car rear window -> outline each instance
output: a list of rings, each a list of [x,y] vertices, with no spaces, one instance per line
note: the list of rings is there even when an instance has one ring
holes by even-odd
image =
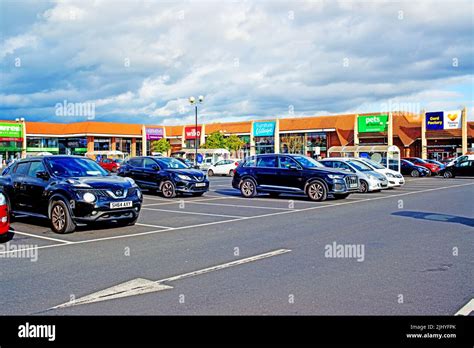
[[[257,167],[272,167],[270,168],[276,167],[276,157],[274,156],[262,156],[264,157],[259,157],[257,160]]]
[[[25,162],[23,163],[19,163],[15,169],[15,174],[19,175],[23,175],[27,174],[30,163],[29,162]]]

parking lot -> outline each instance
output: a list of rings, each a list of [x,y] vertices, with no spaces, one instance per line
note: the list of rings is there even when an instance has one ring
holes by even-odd
[[[361,241],[375,252],[387,245],[391,258],[395,252],[390,244],[395,235],[385,235],[384,219],[395,219],[409,230],[398,233],[415,236],[422,220],[435,223],[439,228],[436,233],[446,230],[445,238],[460,228],[463,238],[455,237],[452,245],[467,246],[472,239],[473,218],[472,205],[459,214],[454,224],[446,224],[450,218],[442,215],[443,209],[431,206],[437,198],[450,197],[444,201],[457,200],[472,203],[474,178],[444,179],[439,177],[419,178],[408,178],[405,187],[364,194],[356,193],[343,200],[328,199],[324,202],[313,202],[302,196],[282,195],[277,198],[261,195],[252,199],[241,198],[240,192],[231,187],[230,177],[212,177],[210,191],[202,197],[180,197],[170,200],[146,192],[139,220],[135,226],[111,228],[107,226],[79,229],[72,234],[60,235],[52,233],[46,221],[18,218],[11,226],[10,245],[37,248],[40,262],[50,271],[69,272],[64,268],[64,260],[78,253],[78,259],[85,257],[91,264],[81,264],[81,276],[76,275],[80,283],[65,287],[62,294],[55,296],[49,294],[46,303],[36,302],[33,307],[27,298],[34,298],[34,286],[23,295],[17,283],[16,297],[23,303],[15,308],[4,299],[1,312],[16,313],[17,309],[26,313],[40,312],[65,302],[71,292],[81,295],[94,292],[147,273],[151,279],[187,272],[210,266],[228,266],[225,261],[256,255],[256,259],[276,256],[283,260],[289,256],[278,256],[284,253],[309,256],[304,249],[321,237],[321,242],[344,237],[351,241]],[[105,263],[104,269],[112,270],[117,255],[110,256],[111,248],[132,246],[136,242],[141,253],[139,263],[147,265],[137,271],[136,265],[129,269],[130,264],[119,264],[131,275],[126,277],[121,272],[98,276],[101,266],[92,264],[96,258]],[[288,313],[288,309],[272,305],[273,310],[228,307],[209,304],[187,313]],[[467,300],[471,279],[461,286],[464,298],[456,298],[457,304],[448,312],[444,306],[425,309],[427,313],[454,314],[456,306]],[[341,312],[336,305],[326,307],[313,304],[310,294],[300,295],[308,298],[310,313],[332,314]],[[26,271],[29,284],[35,277],[32,265],[22,260],[7,260],[14,263],[17,270]],[[407,309],[397,309],[391,305],[393,312],[387,312],[387,307],[383,306],[371,313],[424,313],[418,306]],[[71,309],[55,310],[63,313],[90,313],[87,306],[76,306]],[[345,305],[346,313],[364,313],[364,305],[360,303],[352,307]],[[91,313],[123,313],[123,308],[119,310],[105,309],[102,304]],[[461,278],[467,276],[465,267],[472,261],[472,243],[470,256],[465,256]],[[411,249],[410,241],[395,240],[396,248]],[[14,275],[15,282],[22,278],[12,269],[2,269],[3,276]],[[375,271],[367,271],[363,277],[381,276],[375,262]],[[173,266],[177,254],[190,261]],[[232,252],[238,246],[243,252],[232,259]],[[147,306],[135,309],[137,313],[147,313]],[[431,248],[425,240],[419,240],[420,246]],[[169,307],[158,312],[164,313],[178,309]],[[230,239],[224,243],[217,243],[215,238]],[[430,217],[428,212],[440,212],[439,216]],[[439,239],[432,242],[438,244],[446,242]],[[254,279],[243,276],[246,283]],[[95,280],[88,283],[80,278]],[[309,290],[295,285],[304,292]],[[302,306],[298,313],[306,312]],[[373,234],[364,240],[366,233]],[[277,252],[267,256],[265,252]],[[455,264],[443,261],[439,264]],[[394,262],[386,260],[392,267]]]

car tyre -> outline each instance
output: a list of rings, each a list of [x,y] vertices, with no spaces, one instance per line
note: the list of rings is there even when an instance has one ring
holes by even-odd
[[[230,170],[229,172],[229,176],[232,177],[234,176],[234,170]]]
[[[60,234],[65,234],[73,232],[75,230],[76,226],[72,219],[70,212],[65,202],[61,200],[57,200],[52,202],[50,210],[50,218],[51,228],[53,232]]]
[[[410,174],[412,178],[413,177],[419,177],[420,175],[419,171],[415,169],[413,170],[412,170]]]
[[[243,197],[247,198],[251,198],[256,196],[257,194],[256,184],[254,180],[250,179],[244,179],[241,184],[240,186],[240,190]]]
[[[368,183],[364,180],[361,180],[360,183],[360,187],[359,192],[361,193],[365,193],[369,192],[369,187]]]
[[[175,186],[173,182],[169,180],[167,180],[163,182],[160,189],[163,196],[163,197],[168,198],[172,198],[176,197],[176,190]]]
[[[214,174],[213,170],[209,169],[208,171],[208,175],[209,177],[214,176]]]
[[[449,171],[445,171],[443,174],[443,177],[446,178],[453,178],[454,176],[452,172],[448,170]]]
[[[313,201],[322,201],[326,200],[327,196],[327,190],[325,185],[321,181],[317,180],[308,184],[306,191],[307,196]]]

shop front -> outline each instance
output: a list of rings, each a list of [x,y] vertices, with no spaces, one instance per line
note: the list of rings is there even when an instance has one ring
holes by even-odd
[[[76,137],[78,138],[58,138],[58,154],[75,155],[84,155],[87,151],[87,140],[84,136],[84,138]]]
[[[327,134],[324,132],[311,132],[306,134],[306,155],[315,159],[320,158],[327,158]]]
[[[280,133],[280,153],[301,154],[305,154],[305,133],[294,133],[284,134]]]
[[[147,145],[146,147],[147,149],[147,155],[152,155],[156,152],[154,144],[158,141],[164,137],[164,128],[162,127],[146,127],[145,129]]]
[[[1,122],[0,125],[0,163],[3,163],[3,161],[8,161],[14,158],[20,158],[22,150],[23,142],[23,129],[21,124]]]
[[[112,150],[111,147],[111,138],[106,138],[94,137],[94,151],[108,151]]]
[[[253,133],[255,145],[255,154],[275,153],[275,131],[276,121],[265,121],[263,122],[254,122],[253,127]]]
[[[59,145],[58,138],[44,137],[39,137],[27,136],[27,146],[26,150],[28,155],[32,155],[37,154],[43,152],[47,152],[53,154],[59,154]]]
[[[184,147],[187,149],[194,149],[196,146],[196,140],[197,142],[197,147],[199,148],[201,144],[200,145],[200,140],[202,132],[202,127],[200,126],[196,127],[192,126],[188,127],[185,127],[185,138]]]
[[[250,148],[251,150],[250,141],[250,135],[238,135],[239,138],[243,143],[242,147],[237,157],[242,159],[247,157],[250,156]]]
[[[120,151],[126,155],[131,155],[132,149],[132,139],[130,138],[126,138],[116,137],[115,140],[116,146],[115,146],[117,151]]]

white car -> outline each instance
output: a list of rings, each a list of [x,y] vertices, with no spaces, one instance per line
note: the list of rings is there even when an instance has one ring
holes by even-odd
[[[474,155],[463,155],[454,159],[449,162],[448,162],[446,166],[449,167],[454,165],[457,163],[463,162],[469,160],[474,160]]]
[[[361,161],[364,163],[375,171],[379,173],[383,174],[387,177],[388,181],[388,187],[390,188],[395,187],[399,187],[405,184],[405,181],[402,174],[398,172],[391,169],[389,169],[385,167],[379,163],[369,159],[363,158],[357,158],[355,159]]]
[[[233,159],[224,159],[226,160],[221,160],[210,166],[207,171],[208,175],[208,176],[219,175],[226,175],[233,176],[235,170],[239,164],[241,160]]]

